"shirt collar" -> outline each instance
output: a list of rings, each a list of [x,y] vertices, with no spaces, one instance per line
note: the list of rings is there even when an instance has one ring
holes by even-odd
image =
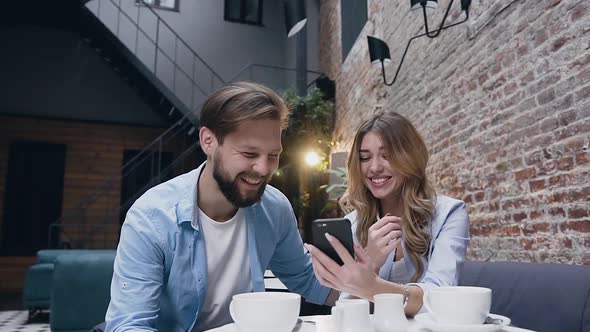
[[[201,173],[205,166],[206,162],[203,162],[195,171],[195,177],[190,180],[192,180],[188,187],[190,191],[189,194],[185,195],[178,203],[176,212],[177,216],[177,222],[179,225],[186,222],[190,222],[193,228],[198,231],[200,229],[200,225],[198,221],[198,208],[196,204],[198,196],[198,184],[200,177]],[[260,201],[244,209],[248,212],[260,204]]]
[[[178,203],[176,211],[177,219],[177,223],[181,224],[185,222],[190,222],[193,227],[197,230],[199,230],[199,225],[196,221],[195,210],[197,200],[198,188],[198,182],[200,178],[200,175],[205,166],[205,162],[197,168],[195,172],[195,176],[191,178],[191,182],[188,186],[189,191]]]

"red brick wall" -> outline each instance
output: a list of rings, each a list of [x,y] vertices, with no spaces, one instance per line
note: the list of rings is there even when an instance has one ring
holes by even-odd
[[[20,140],[66,144],[66,156],[62,213],[70,216],[63,219],[63,224],[107,224],[105,230],[95,226],[68,228],[68,241],[84,241],[85,248],[114,248],[118,239],[119,231],[118,208],[120,204],[121,184],[120,178],[124,150],[141,150],[163,133],[166,128],[151,128],[121,125],[25,118],[0,115],[0,230],[2,226],[4,196],[8,164],[9,149],[11,142]],[[24,257],[0,257],[0,291],[21,291],[26,270],[34,258]],[[185,139],[186,132],[180,130],[177,134],[166,136],[167,140],[163,145],[163,151],[172,152],[176,157],[192,143]],[[72,209],[103,185],[109,179],[114,180],[111,186],[81,213],[72,213]],[[174,164],[174,174],[179,174],[196,167],[199,158],[196,151],[180,162]],[[109,212],[112,218],[105,218]]]
[[[8,116],[0,116],[0,212],[3,212],[4,195],[10,143],[19,140],[66,144],[66,154],[62,213],[70,212],[72,208],[78,204],[107,180],[119,176],[121,171],[124,149],[131,149],[140,150],[164,131],[164,128],[150,128],[119,125],[103,124],[23,118]],[[73,218],[66,219],[64,223],[105,223],[103,219],[106,211],[117,208],[120,202],[120,181],[114,181],[112,186],[97,201],[90,205],[86,212]],[[3,213],[0,213],[0,228],[2,224]]]
[[[321,23],[320,24],[320,66],[325,74],[332,78],[336,77],[340,70],[340,65],[342,61],[341,18],[340,12],[341,10],[339,0],[324,0],[320,2]]]
[[[485,259],[493,255],[493,260],[537,261],[590,264],[590,75],[590,2],[577,0],[529,0],[473,1],[470,23],[445,30],[438,39],[421,38],[413,41],[396,83],[390,87],[383,86],[379,67],[370,67],[366,42],[366,34],[379,36],[389,44],[394,62],[387,67],[388,79],[392,78],[408,39],[423,30],[422,18],[409,14],[407,1],[369,0],[369,20],[350,53],[342,64],[339,59],[340,43],[331,33],[338,31],[341,23],[333,10],[339,9],[338,0],[322,1],[322,46],[321,61],[323,68],[336,82],[337,121],[334,138],[337,143],[335,151],[344,151],[349,148],[354,131],[361,121],[374,113],[395,110],[411,119],[423,135],[432,153],[429,171],[439,193],[466,200],[469,208],[472,238],[468,254],[471,259]],[[438,24],[449,0],[443,0],[431,22]],[[458,20],[459,5],[456,0],[450,22]]]

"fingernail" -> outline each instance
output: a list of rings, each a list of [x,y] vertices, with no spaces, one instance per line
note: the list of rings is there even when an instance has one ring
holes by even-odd
[[[329,233],[325,233],[325,236],[328,241],[331,242],[333,241],[333,235],[332,237]]]
[[[305,242],[304,246],[308,251],[309,252],[311,253],[312,251],[312,247],[306,243]]]

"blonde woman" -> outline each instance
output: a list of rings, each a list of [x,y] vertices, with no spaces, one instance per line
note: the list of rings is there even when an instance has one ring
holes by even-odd
[[[421,311],[424,292],[433,287],[457,285],[459,269],[463,262],[468,242],[468,217],[464,202],[445,196],[437,196],[425,173],[429,156],[423,140],[411,122],[399,114],[392,113],[372,117],[361,125],[355,136],[348,161],[348,188],[340,202],[342,208],[349,213],[346,217],[351,221],[355,244],[356,260],[347,252],[339,241],[328,234],[326,236],[343,260],[344,264],[340,266],[312,245],[305,245],[312,255],[314,271],[321,284],[343,292],[342,296],[353,296],[372,300],[374,295],[380,293],[398,293],[403,295],[406,302],[406,314],[411,316]]]

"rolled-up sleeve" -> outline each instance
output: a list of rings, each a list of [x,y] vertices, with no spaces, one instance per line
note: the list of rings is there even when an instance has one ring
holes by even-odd
[[[150,221],[149,212],[133,207],[128,213],[125,222],[122,227],[121,234],[114,265],[114,272],[111,285],[111,300],[106,315],[106,331],[155,331],[157,318],[159,313],[159,297],[161,293],[163,282],[164,259],[162,238],[154,223]]]
[[[284,209],[282,216],[284,216],[283,230],[279,239],[273,255],[269,263],[269,267],[278,278],[286,285],[289,290],[300,294],[309,302],[317,304],[324,304],[331,289],[321,285],[316,278],[314,273],[310,255],[305,249],[297,227],[297,222],[293,211],[288,201],[283,205]]]
[[[426,272],[420,282],[408,284],[421,287],[425,293],[431,288],[444,286],[455,286],[458,284],[459,276],[464,260],[469,240],[469,220],[467,211],[464,203],[460,202],[449,212],[438,235],[433,239],[434,243]],[[421,313],[425,311],[424,305],[418,313]]]

